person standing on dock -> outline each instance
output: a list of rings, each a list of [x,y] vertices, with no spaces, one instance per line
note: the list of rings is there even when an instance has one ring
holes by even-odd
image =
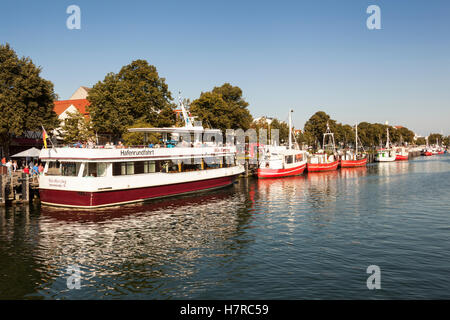
[[[32,168],[32,176],[40,174],[39,173],[39,169],[37,164],[36,162]]]
[[[8,175],[11,176],[12,174],[12,161],[10,160],[4,165],[6,166],[8,171]]]

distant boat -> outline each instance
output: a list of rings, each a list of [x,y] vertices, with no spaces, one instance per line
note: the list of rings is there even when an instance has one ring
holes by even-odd
[[[323,141],[323,148],[324,148],[323,152],[319,152],[310,156],[308,160],[307,167],[308,172],[320,172],[337,170],[339,163],[336,157],[335,145],[334,140],[334,134],[330,130],[328,123],[327,124],[327,130],[324,134]],[[329,155],[325,152],[326,141],[326,137],[330,137],[332,146],[333,154]]]
[[[358,153],[358,127],[356,123],[355,130],[355,148],[354,152],[349,150],[344,153],[345,154],[340,157],[340,164],[341,168],[346,168],[359,167],[366,166],[367,162],[367,157],[366,153]]]
[[[396,160],[396,154],[395,150],[391,148],[390,144],[389,135],[389,129],[388,127],[386,128],[387,134],[386,147],[378,150],[375,159],[378,162],[392,162]],[[386,121],[386,125],[388,124]]]
[[[400,147],[396,148],[396,159],[394,160],[399,161],[408,160],[409,158],[409,154],[408,150],[404,147]]]
[[[277,148],[266,146],[263,158],[260,162],[257,172],[257,178],[278,178],[299,175],[303,173],[306,167],[307,157],[307,151],[292,148],[292,123],[291,114],[294,110],[290,110],[289,115],[289,143],[288,148],[283,149],[279,147]]]

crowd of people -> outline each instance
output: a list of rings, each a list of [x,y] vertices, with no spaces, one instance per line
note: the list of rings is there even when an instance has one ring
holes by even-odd
[[[1,165],[7,168],[8,175],[10,176],[15,172],[22,172],[29,175],[33,177],[37,176],[43,173],[44,169],[44,167],[42,163],[41,163],[30,161],[28,165],[26,164],[25,160],[23,160],[18,163],[18,161],[9,159],[8,161],[4,156],[1,161]]]

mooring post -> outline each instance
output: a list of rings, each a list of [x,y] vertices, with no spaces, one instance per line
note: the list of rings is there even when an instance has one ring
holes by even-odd
[[[14,190],[14,184],[13,180],[14,178],[12,173],[10,176],[10,195],[13,201],[15,199]]]
[[[22,173],[21,178],[22,176],[22,201],[24,201],[28,202],[29,201],[29,197],[30,189],[28,176],[26,173]]]
[[[6,176],[3,174],[2,173],[0,180],[1,198],[1,204],[4,205],[5,205],[6,201],[5,195],[6,197]]]

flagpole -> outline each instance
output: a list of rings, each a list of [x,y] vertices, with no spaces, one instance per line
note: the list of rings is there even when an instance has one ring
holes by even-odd
[[[52,150],[53,148],[56,149],[52,141],[49,137],[44,127],[43,126],[42,124],[41,126],[46,135],[50,141],[52,145]]]

